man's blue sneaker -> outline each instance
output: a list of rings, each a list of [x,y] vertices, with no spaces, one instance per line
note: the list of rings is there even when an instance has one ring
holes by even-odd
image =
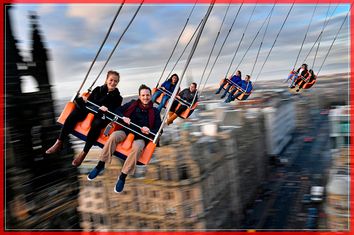
[[[125,182],[125,179],[121,179],[119,178],[115,186],[114,191],[114,192],[119,193],[123,191]]]
[[[93,168],[89,174],[88,173],[87,179],[91,181],[95,179],[99,174],[101,172],[105,169],[103,168],[98,169],[96,166],[95,168]]]

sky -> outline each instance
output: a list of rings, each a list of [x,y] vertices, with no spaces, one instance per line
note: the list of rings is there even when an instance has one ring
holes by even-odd
[[[307,60],[303,61],[322,30],[328,11],[330,16],[328,23],[324,30],[313,69],[317,73],[333,40],[349,9],[349,5],[328,4],[308,5],[295,4],[280,34],[270,55],[265,64],[265,60],[271,48],[291,6],[287,4],[277,4],[270,19],[268,28],[265,34],[261,49],[259,50],[266,26],[262,27],[273,5],[260,4],[256,5],[247,4],[243,6],[208,80],[206,78],[241,4],[232,4],[226,16],[224,24],[220,25],[229,4],[216,4],[213,9],[207,22],[196,50],[182,82],[182,88],[192,81],[208,87],[215,87],[226,74],[237,47],[240,45],[228,76],[237,69],[241,70],[243,76],[251,73],[254,64],[254,72],[250,75],[256,87],[257,81],[278,80],[282,82],[294,65],[302,43],[306,35],[306,39],[298,61],[295,67],[299,67],[304,61],[312,67],[316,50],[312,50]],[[55,98],[60,99],[73,96],[83,80],[107,32],[119,5],[101,4],[14,4],[11,13],[13,30],[23,57],[28,57],[31,43],[29,13],[33,10],[39,17],[39,24],[50,58],[50,72]],[[118,86],[123,96],[136,94],[140,84],[145,84],[152,87],[156,86],[168,59],[194,4],[154,5],[150,4],[142,6],[135,19],[120,43],[104,71],[95,85],[103,85],[107,70],[117,70],[122,78]],[[349,58],[350,28],[348,17],[321,70],[319,75],[349,72]],[[138,5],[134,4],[125,4],[102,51],[89,76],[88,82],[84,86],[84,91],[90,87],[124,29],[132,17]],[[162,79],[164,81],[208,8],[208,4],[198,4],[194,10],[192,15]],[[189,46],[173,73],[181,74],[192,46]],[[202,81],[201,76],[219,31],[220,33]],[[29,91],[33,85],[30,79],[23,78],[24,87]],[[307,35],[306,34],[314,9],[316,10]],[[258,32],[258,36],[246,54],[246,51]],[[252,15],[251,22],[246,29],[246,24]],[[255,65],[258,50],[259,56]],[[260,72],[263,63],[265,68]],[[241,42],[242,34],[244,38]]]

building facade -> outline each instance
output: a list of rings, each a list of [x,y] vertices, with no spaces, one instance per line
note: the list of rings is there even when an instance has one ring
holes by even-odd
[[[269,105],[263,109],[265,126],[267,149],[268,155],[278,155],[287,145],[291,140],[296,127],[296,121],[294,103],[292,99],[284,99],[286,98],[276,99]]]
[[[195,230],[218,229],[237,229],[241,227],[246,215],[247,206],[253,201],[259,186],[266,175],[266,153],[264,139],[264,128],[260,113],[256,111],[241,119],[242,126],[224,126],[221,122],[206,120],[199,120],[192,124],[187,122],[166,129],[161,142],[163,146],[156,149],[152,160],[147,167],[138,167],[134,177],[128,177],[124,191],[120,194],[114,193],[113,189],[121,167],[121,162],[117,160],[106,168],[104,173],[91,182],[86,179],[87,173],[96,165],[98,153],[91,150],[85,162],[80,168],[80,191],[79,210],[81,215],[81,227],[86,231],[101,230]]]
[[[338,231],[349,230],[350,216],[349,204],[350,202],[350,190],[349,183],[350,185],[349,170],[349,149],[344,147],[336,151],[332,154],[333,164],[329,176],[329,180],[326,189],[327,195],[325,207],[326,219],[328,228],[332,230]]]

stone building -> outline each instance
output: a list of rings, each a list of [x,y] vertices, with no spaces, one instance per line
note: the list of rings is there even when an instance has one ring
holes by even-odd
[[[331,141],[332,161],[332,165],[328,175],[328,183],[326,187],[326,191],[327,195],[325,207],[327,225],[330,229],[338,231],[349,230],[350,216],[349,206],[350,198],[350,189],[349,185],[350,181],[349,174],[350,161],[349,148],[350,141],[349,124],[349,106],[338,106],[335,108],[330,110],[329,115],[330,135]]]
[[[350,181],[349,174],[349,154],[348,148],[344,147],[334,152],[332,156],[333,162],[332,167],[330,171],[328,183],[326,187],[326,192],[327,194],[325,207],[326,219],[327,225],[329,229],[337,231],[349,230],[350,216],[349,204],[350,200],[349,185]]]
[[[288,145],[292,138],[295,130],[295,112],[294,103],[292,99],[283,99],[285,98],[277,100],[273,105],[263,108],[264,117],[265,121],[265,127],[267,146],[267,151],[268,155],[277,155],[281,153],[284,148]]]
[[[233,145],[223,139],[229,137],[222,133],[216,137],[205,136],[201,138],[190,136],[185,132],[181,137],[181,141],[156,149],[153,161],[146,167],[139,167],[133,178],[128,176],[123,194],[116,194],[113,189],[121,167],[121,162],[115,159],[113,163],[94,181],[87,181],[86,176],[89,171],[97,162],[97,153],[92,156],[92,152],[81,168],[80,184],[81,183],[79,210],[82,216],[81,225],[85,231],[96,230],[119,230],[140,229],[159,230],[198,229],[231,227],[236,219],[231,216],[237,210],[237,206],[232,200],[236,197],[235,184],[233,175],[232,162]],[[217,148],[226,144],[225,148]]]
[[[81,175],[80,205],[79,210],[82,216],[81,225],[85,231],[96,230],[144,230],[194,230],[217,229],[237,229],[241,227],[246,215],[247,206],[254,201],[258,188],[266,175],[267,163],[264,133],[263,116],[255,109],[243,116],[241,111],[239,121],[232,126],[213,120],[198,120],[192,123],[186,122],[166,129],[161,141],[163,146],[156,149],[152,162],[146,167],[138,167],[134,177],[128,177],[125,188],[122,194],[115,194],[113,189],[122,164],[117,160],[109,165],[104,174],[91,182],[87,181],[86,174],[96,165],[98,152],[94,153],[91,149],[90,154],[80,169]]]

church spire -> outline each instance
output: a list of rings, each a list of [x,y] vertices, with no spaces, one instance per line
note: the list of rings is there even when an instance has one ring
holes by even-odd
[[[6,24],[6,38],[5,43],[6,41],[5,47],[6,59],[5,63],[6,69],[6,73],[5,75],[7,79],[5,80],[7,89],[6,90],[8,99],[10,96],[10,94],[16,96],[21,93],[20,87],[20,83],[19,72],[17,67],[18,63],[22,63],[23,60],[17,47],[17,41],[14,36],[13,33],[10,20],[10,9],[13,6],[6,6],[6,20],[5,18]]]
[[[43,61],[48,61],[48,58],[47,51],[42,41],[42,38],[39,30],[38,23],[38,16],[33,12],[31,12],[29,17],[30,17],[32,29],[32,61],[35,62],[40,61],[45,62]]]

